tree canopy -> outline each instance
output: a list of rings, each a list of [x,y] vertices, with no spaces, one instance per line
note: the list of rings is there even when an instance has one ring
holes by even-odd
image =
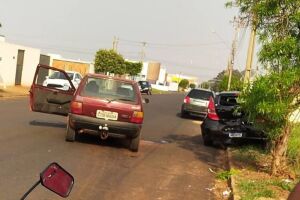
[[[178,86],[184,90],[185,89],[189,86],[189,81],[186,79],[182,79],[179,83],[179,85]]]
[[[125,61],[122,55],[117,53],[113,50],[108,50],[102,49],[98,51],[97,50],[95,57],[95,72],[98,73],[107,73],[107,72],[120,75],[126,74],[133,75],[131,76],[136,75],[140,73],[142,69],[142,63],[138,62],[133,62]]]
[[[275,0],[234,0],[227,3],[230,6],[238,6],[241,18],[247,22],[257,33],[261,48],[259,52],[259,60],[265,67],[268,71],[268,74],[257,79],[244,92],[241,96],[242,102],[242,106],[249,119],[254,121],[257,126],[264,130],[271,142],[271,150],[273,158],[272,163],[272,173],[276,174],[280,167],[285,166],[287,147],[292,125],[289,120],[289,116],[299,106],[300,80],[300,0],[287,0],[283,1]]]

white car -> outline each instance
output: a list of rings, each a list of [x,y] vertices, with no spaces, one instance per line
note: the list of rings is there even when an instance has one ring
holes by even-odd
[[[50,76],[46,76],[46,80],[43,82],[43,86],[47,87],[51,87],[64,90],[69,90],[71,87],[69,82],[63,73],[62,73],[58,71],[53,72]],[[73,71],[66,71],[67,74],[71,80],[73,85],[77,89],[82,79],[82,77],[80,73]]]

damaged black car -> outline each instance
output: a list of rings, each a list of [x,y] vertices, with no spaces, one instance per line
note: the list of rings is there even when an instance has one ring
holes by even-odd
[[[213,145],[218,145],[225,146],[228,144],[234,144],[249,141],[253,141],[265,145],[267,140],[267,139],[263,131],[259,130],[246,120],[245,121],[243,113],[238,109],[239,105],[237,99],[239,95],[239,92],[222,92],[216,94],[215,98],[211,97],[209,101],[207,115],[202,124],[201,123],[201,128],[204,145],[208,146]]]

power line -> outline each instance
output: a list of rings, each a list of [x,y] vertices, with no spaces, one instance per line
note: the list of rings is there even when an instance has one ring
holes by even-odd
[[[216,41],[218,42],[204,43],[199,43],[181,44],[176,44],[162,43],[146,42],[148,47],[148,46],[157,47],[196,47],[205,46],[218,45],[224,43],[223,41]],[[134,44],[143,45],[145,42],[139,41],[130,40],[121,38],[119,38],[119,40],[125,42]]]

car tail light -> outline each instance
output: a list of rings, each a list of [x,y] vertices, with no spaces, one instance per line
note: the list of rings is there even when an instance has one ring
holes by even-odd
[[[219,116],[217,115],[214,101],[213,97],[210,97],[208,107],[208,112],[207,117],[212,120],[217,121],[219,120]]]
[[[190,97],[188,96],[187,95],[184,99],[184,103],[189,104],[190,102]]]
[[[132,116],[131,121],[133,123],[142,124],[143,122],[144,117],[144,113],[139,111],[134,111]]]
[[[71,113],[76,114],[82,114],[82,103],[80,102],[72,101],[71,104]]]

